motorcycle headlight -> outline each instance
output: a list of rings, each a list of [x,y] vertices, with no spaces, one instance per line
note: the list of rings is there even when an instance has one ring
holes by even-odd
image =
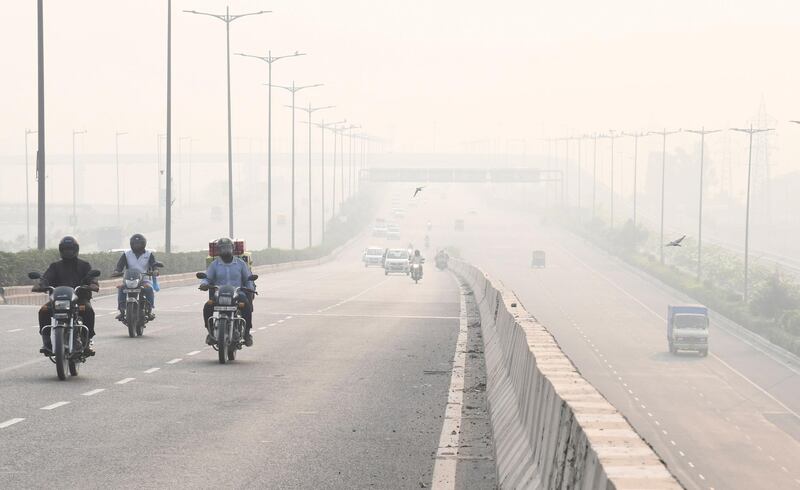
[[[61,311],[68,310],[71,308],[71,302],[68,300],[56,300],[54,303],[54,309],[57,310]]]
[[[124,281],[126,289],[127,288],[136,288],[138,285],[138,280],[135,280],[127,279]]]
[[[218,304],[224,306],[230,306],[232,303],[232,297],[228,296],[219,296],[218,300]]]

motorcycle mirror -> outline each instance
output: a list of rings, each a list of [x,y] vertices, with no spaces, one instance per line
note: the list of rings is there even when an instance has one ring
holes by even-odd
[[[248,280],[251,281],[255,281],[257,280],[259,276],[257,274],[253,274],[249,276]]]
[[[41,278],[41,274],[37,272],[29,272],[28,275],[29,278],[35,280],[39,279]]]
[[[206,279],[207,277],[206,273],[204,272],[197,272],[196,275],[197,278],[200,279]]]
[[[88,277],[98,277],[101,275],[101,271],[94,269],[88,273]]]
[[[155,268],[163,268],[164,266],[164,264],[160,262],[155,262],[154,265]]]

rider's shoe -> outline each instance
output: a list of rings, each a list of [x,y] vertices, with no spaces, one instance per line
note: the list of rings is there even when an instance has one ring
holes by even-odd
[[[147,320],[149,321],[153,321],[156,317],[155,313],[152,309],[147,315]]]
[[[206,344],[209,345],[215,345],[216,343],[216,341],[209,333],[206,338]]]
[[[250,347],[253,345],[253,339],[252,335],[249,332],[244,334],[244,342],[245,346]]]
[[[114,318],[119,321],[123,321],[124,317],[124,311],[120,311],[118,315]]]
[[[94,349],[94,344],[93,339],[90,339],[89,342],[88,346],[84,349],[84,352],[88,355],[93,355],[97,352]]]

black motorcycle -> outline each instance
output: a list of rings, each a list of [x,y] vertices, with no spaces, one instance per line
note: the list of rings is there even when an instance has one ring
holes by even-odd
[[[68,374],[76,377],[79,373],[79,367],[89,357],[94,355],[93,351],[87,350],[89,344],[88,329],[83,323],[81,316],[82,306],[78,304],[78,293],[82,290],[89,290],[89,286],[85,286],[74,288],[67,286],[36,288],[37,291],[48,293],[49,297],[49,306],[52,312],[51,324],[43,328],[42,334],[50,336],[52,351],[39,350],[52,361],[56,366],[57,375],[60,380],[65,380]],[[100,277],[100,270],[91,270],[86,279]],[[41,274],[37,272],[30,272],[27,277],[36,280],[41,279]]]
[[[410,274],[412,281],[413,279],[416,285],[422,277],[422,268],[421,264],[412,263],[410,267]],[[421,263],[424,263],[424,259],[422,259]]]
[[[129,337],[135,337],[143,335],[143,330],[145,326],[150,320],[150,315],[152,306],[145,298],[143,292],[143,281],[145,276],[154,277],[157,273],[157,269],[163,267],[163,263],[155,262],[154,268],[143,273],[135,270],[127,269],[124,274],[120,273],[111,274],[113,278],[123,276],[123,283],[120,287],[126,296],[124,313],[121,321],[126,325],[128,329]]]
[[[258,293],[248,288],[225,285],[221,286],[209,285],[213,300],[213,315],[206,320],[206,326],[208,333],[216,342],[212,347],[217,350],[220,364],[235,360],[237,351],[244,347],[244,335],[246,322],[241,313],[246,304],[239,301],[239,293],[244,292],[252,297]],[[197,279],[206,279],[207,275],[201,271],[196,274]],[[252,281],[258,280],[258,275],[251,275],[247,280]]]

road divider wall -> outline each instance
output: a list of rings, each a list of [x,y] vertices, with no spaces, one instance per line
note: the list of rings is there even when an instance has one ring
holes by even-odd
[[[254,266],[252,272],[259,275],[306,267],[320,265],[334,259],[346,248],[364,234],[360,234],[335,249],[329,254],[320,258]],[[31,285],[17,286],[3,288],[3,293],[0,297],[0,304],[27,305],[40,305],[46,302],[46,296],[42,293],[31,293]],[[162,275],[158,277],[159,288],[165,288],[199,284],[199,280],[195,277],[196,272]],[[100,291],[95,293],[95,297],[105,296],[116,293],[117,287],[121,282],[121,278],[114,278],[99,281]]]
[[[484,341],[487,376],[487,395],[495,445],[498,482],[501,488],[576,489],[677,489],[682,488],[650,446],[637,434],[629,423],[578,371],[545,327],[526,311],[512,291],[493,281],[480,269],[464,261],[451,259],[448,267],[472,289],[480,314]]]

